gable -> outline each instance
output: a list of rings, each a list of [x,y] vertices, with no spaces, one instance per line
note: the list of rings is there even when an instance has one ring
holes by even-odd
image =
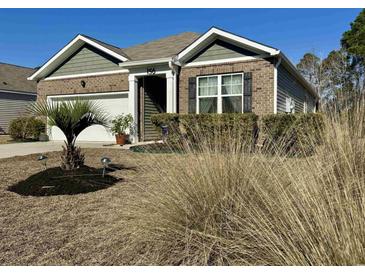
[[[101,72],[110,71],[121,70],[118,64],[121,61],[87,44],[85,44],[78,50],[68,58],[64,62],[48,75],[48,77],[53,77],[79,74]]]
[[[216,60],[235,58],[241,57],[254,56],[259,54],[242,48],[221,40],[216,40],[208,46],[196,54],[196,55],[189,59],[187,63],[192,62],[198,62]]]

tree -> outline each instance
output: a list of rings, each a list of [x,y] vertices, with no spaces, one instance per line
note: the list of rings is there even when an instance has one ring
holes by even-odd
[[[349,53],[349,58],[350,64],[352,71],[352,79],[354,82],[354,90],[359,93],[363,91],[365,86],[365,9],[363,9],[357,17],[351,24],[350,30],[345,32],[342,37],[341,42],[342,47]]]
[[[312,84],[319,95],[322,95],[322,60],[317,56],[313,53],[305,53],[303,57],[297,65],[297,67],[300,72],[306,80]]]
[[[62,159],[61,168],[65,170],[72,170],[78,168],[84,164],[84,156],[81,152],[81,149],[75,145],[76,139],[81,132],[88,127],[94,125],[101,125],[106,126],[108,121],[107,116],[101,108],[96,104],[90,101],[76,99],[78,100],[56,103],[39,102],[33,105],[31,109],[37,115],[47,117],[49,126],[57,126],[63,132],[66,137],[65,146],[63,146],[63,154],[61,158]]]

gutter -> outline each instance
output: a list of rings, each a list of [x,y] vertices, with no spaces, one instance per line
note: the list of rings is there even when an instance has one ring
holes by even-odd
[[[274,114],[278,113],[277,112],[277,100],[278,84],[278,74],[277,70],[281,63],[282,59],[280,55],[278,56],[278,60],[274,67]]]

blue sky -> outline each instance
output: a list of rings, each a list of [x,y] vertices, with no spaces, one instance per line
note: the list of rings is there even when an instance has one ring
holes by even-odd
[[[280,49],[296,64],[305,52],[313,51],[323,57],[330,51],[339,47],[342,33],[350,28],[350,24],[355,18],[361,9],[0,9],[0,62],[10,63],[33,67],[41,65],[60,49],[76,35],[82,33],[120,47],[125,47],[185,31],[193,31],[203,33],[213,25],[229,31]]]

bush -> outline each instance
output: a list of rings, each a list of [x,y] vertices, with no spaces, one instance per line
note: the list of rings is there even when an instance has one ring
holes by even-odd
[[[10,122],[9,129],[9,135],[15,140],[27,140],[31,139],[34,140],[38,140],[39,136],[45,129],[45,123],[39,119],[38,119],[34,117],[21,117],[14,119]]]
[[[293,155],[307,155],[312,154],[315,147],[321,143],[321,132],[323,131],[324,123],[322,114],[318,113],[301,113],[297,114],[271,114],[263,117],[262,122],[262,127],[264,138],[264,150],[271,153],[279,151],[286,154]]]
[[[168,126],[168,133],[166,141],[169,144],[174,146],[186,143],[192,147],[198,147],[203,142],[213,146],[217,146],[221,148],[226,146],[232,144],[232,139],[240,139],[245,148],[253,148],[257,139],[257,115],[250,113],[245,113],[241,114],[237,113],[211,114],[169,114],[165,113],[152,116],[152,121],[161,133],[161,126],[164,125]]]

